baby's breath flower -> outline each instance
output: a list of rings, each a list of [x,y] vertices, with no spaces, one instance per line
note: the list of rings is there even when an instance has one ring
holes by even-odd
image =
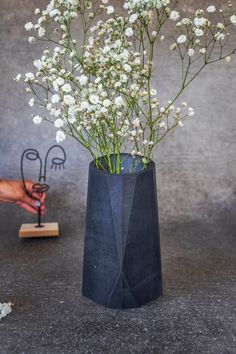
[[[107,9],[107,14],[113,14],[114,12],[115,11],[113,6],[108,6]]]
[[[30,36],[29,38],[28,36],[28,41],[30,44],[34,44],[36,42],[36,38],[34,36]]]
[[[0,320],[5,317],[12,312],[12,308],[11,307],[13,304],[9,302],[10,303],[0,303]]]
[[[64,121],[61,119],[59,118],[55,120],[54,125],[55,127],[60,129],[61,128],[64,126]]]
[[[133,29],[132,28],[128,28],[125,30],[125,34],[127,37],[131,37],[133,34]]]
[[[115,105],[119,107],[123,106],[124,104],[123,98],[120,96],[119,96],[115,98]]]
[[[150,92],[151,95],[154,96],[158,93],[157,92],[155,89],[151,89]]]
[[[65,95],[63,99],[63,100],[66,105],[70,106],[75,104],[75,99],[70,95]]]
[[[189,116],[193,116],[195,113],[194,109],[191,107],[189,107],[188,110],[188,114]]]
[[[180,44],[182,44],[186,42],[187,40],[187,39],[186,35],[180,35],[177,39],[177,43]]]
[[[192,24],[192,23],[191,19],[187,18],[183,18],[181,22],[183,25],[188,25]]]
[[[215,37],[216,41],[224,40],[225,38],[225,34],[220,32],[217,32],[214,37]]]
[[[199,37],[203,36],[204,35],[204,31],[202,29],[198,28],[196,28],[195,31],[194,30],[196,36]]]
[[[171,44],[172,45],[168,48],[172,51],[177,48],[177,45],[178,44],[175,43]]]
[[[33,26],[32,22],[29,22],[25,24],[25,27],[26,31],[29,31],[33,29],[34,25]]]
[[[31,98],[29,102],[29,106],[32,107],[34,106],[35,100],[34,98]]]
[[[138,14],[134,13],[129,17],[129,22],[131,23],[135,23],[138,18]]]
[[[45,28],[41,27],[38,29],[38,35],[39,37],[43,37],[44,36],[46,32]]]
[[[231,23],[234,25],[236,25],[236,15],[232,15],[230,18]]]
[[[42,118],[41,117],[37,115],[38,116],[34,116],[33,118],[33,122],[36,126],[37,125],[41,124],[42,120]]]
[[[54,104],[59,102],[60,100],[60,99],[59,95],[55,94],[51,97],[52,104],[53,103]]]
[[[25,80],[26,82],[35,80],[35,75],[31,72],[29,72],[25,74]]]
[[[22,76],[21,74],[17,74],[17,75],[14,80],[17,82],[19,82],[21,80]]]
[[[64,132],[60,130],[58,132],[57,130],[56,139],[57,143],[63,142],[64,141],[66,137]]]
[[[227,56],[225,59],[226,62],[231,62],[232,61],[232,57],[231,56]]]
[[[195,54],[195,50],[192,48],[191,47],[188,51],[189,58],[190,57],[191,57]]]
[[[178,11],[171,11],[170,14],[170,19],[174,21],[177,21],[179,19],[180,15]]]
[[[71,90],[71,85],[70,84],[66,84],[61,87],[61,88],[63,92],[67,93],[71,92],[72,88]]]
[[[197,17],[194,19],[194,23],[196,27],[204,27],[206,25],[207,21],[207,19],[202,17],[201,18]]]
[[[216,11],[216,7],[213,5],[212,5],[208,7],[207,10],[208,13],[214,13]]]
[[[200,54],[205,54],[207,50],[205,49],[207,48],[202,48],[199,50]]]

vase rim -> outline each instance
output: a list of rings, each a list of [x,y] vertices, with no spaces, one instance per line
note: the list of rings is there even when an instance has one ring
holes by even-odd
[[[109,171],[105,172],[104,170],[100,169],[95,166],[95,160],[92,160],[90,164],[90,168],[92,168],[96,170],[97,172],[107,176],[117,176],[119,177],[131,175],[130,176],[138,175],[146,172],[154,167],[155,165],[154,161],[150,160],[150,161],[145,169],[133,172],[121,172],[120,174],[116,173],[112,173]],[[134,159],[137,158],[139,159],[143,157],[142,156],[136,155],[132,155],[128,153],[121,153],[120,156],[126,156],[134,158]],[[102,159],[106,156],[100,156],[99,159]],[[110,156],[114,156],[118,154],[110,154]]]

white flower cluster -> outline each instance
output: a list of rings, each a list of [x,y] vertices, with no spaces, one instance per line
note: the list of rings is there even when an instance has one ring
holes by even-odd
[[[12,307],[11,309],[12,304],[10,302],[8,303],[0,303],[0,320],[5,317],[12,312]]]
[[[181,18],[180,12],[172,9],[170,0],[125,0],[126,17],[116,14],[114,7],[105,0],[94,1],[66,0],[51,0],[45,10],[36,9],[37,23],[27,22],[25,26],[26,31],[34,33],[29,37],[29,43],[35,43],[36,39],[47,40],[55,45],[52,49],[45,49],[41,58],[34,60],[35,71],[17,75],[15,81],[25,81],[27,86],[26,90],[30,95],[29,106],[46,110],[47,114],[38,113],[33,116],[34,124],[39,125],[44,119],[51,122],[56,128],[56,142],[63,142],[67,134],[78,140],[88,150],[99,165],[98,155],[106,156],[109,162],[109,155],[127,151],[134,155],[142,156],[145,163],[149,162],[153,148],[176,128],[183,126],[184,119],[194,115],[194,110],[184,102],[179,106],[175,106],[176,98],[169,101],[167,105],[162,106],[159,102],[156,89],[152,87],[152,80],[154,53],[154,42],[158,40],[164,41],[166,37],[175,39],[169,48],[181,56],[183,81],[177,98],[191,80],[187,74],[193,60],[202,59],[205,65],[211,48],[207,43],[219,44],[223,48],[229,25],[236,25],[236,16],[230,11],[229,21],[212,23],[217,10],[214,5],[209,5],[205,11],[201,9],[197,10],[193,18]],[[84,33],[81,43],[73,37],[73,20],[82,20]],[[172,36],[160,35],[162,26],[169,19],[176,29]],[[232,52],[224,56],[226,61],[230,62]],[[106,18],[101,20],[100,16],[103,12]],[[187,71],[183,70],[187,58]]]
[[[213,22],[212,14],[216,12],[217,8],[213,5],[207,7],[206,11],[203,9],[198,9],[195,14],[194,18],[185,18],[181,19],[176,23],[176,27],[180,29],[182,33],[177,37],[175,42],[170,45],[170,50],[176,50],[179,54],[181,50],[180,56],[184,55],[183,50],[185,47],[186,51],[186,54],[190,57],[196,56],[200,54],[207,54],[207,48],[216,42],[220,42],[220,49],[224,47],[226,41],[224,40],[230,35],[227,31],[229,26],[236,23],[236,15],[231,15],[228,20],[225,16],[223,22],[218,21]],[[170,18],[174,20],[179,19],[178,15],[173,10],[170,14]],[[232,5],[229,1],[228,5],[231,9]],[[219,9],[219,13],[221,14],[223,10]],[[184,48],[179,46],[177,45],[183,45],[184,43]],[[210,52],[212,55],[212,51],[210,47]]]

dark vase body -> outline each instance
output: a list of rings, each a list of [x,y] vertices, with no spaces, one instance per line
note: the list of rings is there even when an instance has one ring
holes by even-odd
[[[90,163],[89,174],[87,208],[84,253],[83,280],[83,295],[100,304],[111,308],[122,309],[138,307],[162,295],[162,282],[159,227],[156,182],[155,165],[152,161],[146,169],[131,173],[127,173],[127,167],[132,157],[126,154],[125,166],[121,175],[106,173],[96,168],[94,162]]]

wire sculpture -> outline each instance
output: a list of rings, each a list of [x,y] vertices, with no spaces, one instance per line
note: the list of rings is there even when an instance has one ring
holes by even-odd
[[[34,227],[41,228],[45,226],[41,224],[41,202],[36,198],[27,190],[26,185],[24,174],[24,160],[27,159],[30,161],[34,161],[39,160],[40,165],[38,182],[32,186],[33,192],[34,193],[38,194],[40,200],[44,192],[49,191],[49,186],[46,182],[47,176],[48,158],[50,153],[55,149],[60,149],[61,153],[62,153],[62,157],[53,157],[51,161],[51,169],[58,170],[65,169],[66,155],[65,150],[59,145],[52,145],[48,150],[45,157],[44,162],[41,158],[39,153],[36,149],[30,148],[26,149],[23,153],[21,157],[21,177],[23,184],[24,189],[26,194],[32,198],[36,200],[35,205],[38,211],[37,220],[37,225]],[[43,181],[43,183],[40,182]]]

